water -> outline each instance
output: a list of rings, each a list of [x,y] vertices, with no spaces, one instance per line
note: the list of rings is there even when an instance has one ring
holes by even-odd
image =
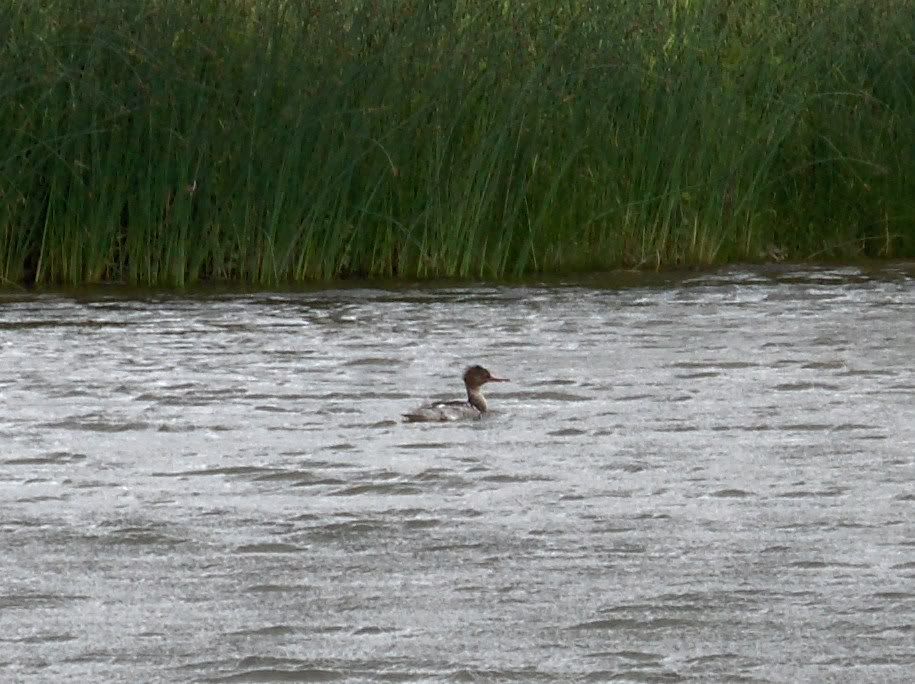
[[[371,289],[206,297],[4,294],[0,306],[0,679],[7,681],[513,680],[518,681],[911,681],[915,668],[915,267],[902,264],[876,271],[775,269],[657,278],[614,288],[596,280],[572,286]],[[487,419],[461,424],[402,424],[398,415],[426,398],[460,395],[459,373],[467,362],[480,362],[514,382],[492,387]]]

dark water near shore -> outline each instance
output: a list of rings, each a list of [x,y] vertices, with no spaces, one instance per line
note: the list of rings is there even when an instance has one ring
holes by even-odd
[[[0,295],[0,680],[7,681],[478,681],[908,681],[915,669],[915,266],[879,269],[735,270],[619,288],[588,285],[337,291],[211,296]],[[480,362],[514,382],[492,388],[486,420],[448,425],[401,424],[398,415],[426,398],[462,394],[458,375],[467,362]]]

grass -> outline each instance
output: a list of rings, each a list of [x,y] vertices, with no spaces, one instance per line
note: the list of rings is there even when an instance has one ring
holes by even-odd
[[[0,0],[0,240],[0,282],[82,284],[106,281],[183,286],[204,281],[236,281],[260,285],[358,275],[407,278],[511,276],[628,266],[646,268],[764,260],[915,257],[915,4],[908,2],[724,0],[509,2],[474,0],[48,0],[30,3]]]

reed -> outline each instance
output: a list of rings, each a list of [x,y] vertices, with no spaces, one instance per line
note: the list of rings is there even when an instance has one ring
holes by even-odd
[[[772,3],[768,0],[489,2],[481,0],[47,0],[33,3],[0,0],[0,281],[77,284],[111,280],[143,285],[186,285],[201,281],[232,280],[261,285],[358,275],[403,277],[498,277],[625,266],[650,268],[759,260],[915,256],[915,5],[907,0]]]

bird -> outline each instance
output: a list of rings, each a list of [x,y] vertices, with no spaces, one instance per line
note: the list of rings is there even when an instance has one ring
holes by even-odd
[[[402,414],[406,422],[446,422],[464,419],[479,419],[488,411],[488,405],[482,391],[482,386],[488,382],[508,382],[508,379],[493,376],[491,372],[482,366],[478,365],[469,366],[464,372],[463,379],[467,393],[467,400],[438,402],[422,406],[408,413]]]

